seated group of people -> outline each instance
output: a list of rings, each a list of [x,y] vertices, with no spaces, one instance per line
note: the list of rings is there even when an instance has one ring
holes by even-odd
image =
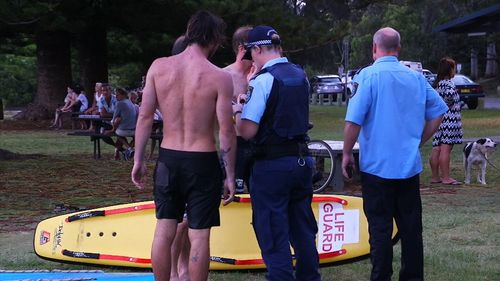
[[[92,106],[88,107],[88,101],[83,91],[78,87],[68,87],[67,103],[62,107],[56,110],[56,116],[52,127],[62,128],[62,118],[63,113],[76,113],[79,115],[98,115],[102,118],[110,118],[111,121],[98,122],[101,127],[100,133],[106,136],[102,137],[104,142],[115,147],[115,152],[114,157],[116,160],[133,158],[134,137],[140,102],[142,93],[138,91],[127,92],[124,88],[115,88],[113,95],[113,89],[109,84],[97,82],[95,86],[94,100]],[[94,130],[97,123],[89,120],[90,121],[80,121],[80,129]],[[111,137],[114,135],[118,136],[115,142]],[[129,143],[128,137],[133,138]]]
[[[67,86],[67,94],[64,100],[64,105],[56,109],[54,121],[50,127],[50,128],[61,129],[63,125],[63,116],[66,114],[71,114],[74,112],[78,112],[82,113],[88,111],[89,103],[85,93],[78,84],[73,86]],[[84,123],[80,123],[81,128],[84,128]]]

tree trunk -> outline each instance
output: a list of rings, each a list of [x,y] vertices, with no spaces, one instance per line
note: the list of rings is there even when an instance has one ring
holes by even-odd
[[[96,82],[108,82],[107,44],[106,31],[104,27],[94,27],[96,28],[91,28],[77,35],[77,47],[79,55],[78,54],[80,69],[80,76],[82,85],[85,91],[88,95],[89,101],[91,103],[93,99],[93,95]]]
[[[477,79],[479,77],[478,72],[478,53],[476,49],[472,47],[471,52],[471,71],[470,75],[473,80]]]
[[[29,106],[25,112],[21,114],[21,118],[34,120],[50,118],[58,104],[62,104],[66,93],[67,86],[71,84],[72,80],[70,53],[71,55],[70,42],[70,38],[67,32],[59,31],[41,31],[36,34],[36,40],[37,48],[36,52],[37,60],[37,92],[35,98],[35,106]]]
[[[495,42],[489,42],[487,46],[487,53],[486,62],[485,77],[493,77],[497,75],[498,73],[498,65],[496,51],[496,47]]]

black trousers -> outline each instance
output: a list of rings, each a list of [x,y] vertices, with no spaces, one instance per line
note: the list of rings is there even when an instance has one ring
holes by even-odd
[[[396,221],[401,241],[401,268],[399,276],[399,281],[412,281],[423,280],[423,250],[422,227],[422,211],[419,187],[419,175],[406,179],[384,179],[368,173],[361,173],[364,212],[368,220],[370,239],[370,251],[372,266],[371,281],[390,281],[393,272],[392,268],[393,250],[391,237],[393,230],[393,217]]]

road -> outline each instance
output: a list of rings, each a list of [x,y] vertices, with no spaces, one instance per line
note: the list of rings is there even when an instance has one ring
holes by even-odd
[[[500,109],[500,98],[494,97],[485,97],[484,100],[484,108],[487,109]]]

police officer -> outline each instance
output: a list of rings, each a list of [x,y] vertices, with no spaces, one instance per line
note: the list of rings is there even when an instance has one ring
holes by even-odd
[[[281,56],[280,37],[271,26],[257,26],[250,31],[244,59],[253,59],[255,65],[260,71],[250,80],[247,94],[237,100],[245,100],[244,106],[240,103],[233,106],[233,111],[238,131],[243,138],[252,140],[255,161],[250,178],[253,218],[253,225],[263,258],[268,270],[267,280],[320,280],[319,268],[319,259],[315,243],[317,224],[311,208],[312,193],[312,159],[308,154],[306,142],[307,138],[309,108],[309,85],[304,71]],[[290,245],[294,248],[296,260],[296,271],[294,276]]]

